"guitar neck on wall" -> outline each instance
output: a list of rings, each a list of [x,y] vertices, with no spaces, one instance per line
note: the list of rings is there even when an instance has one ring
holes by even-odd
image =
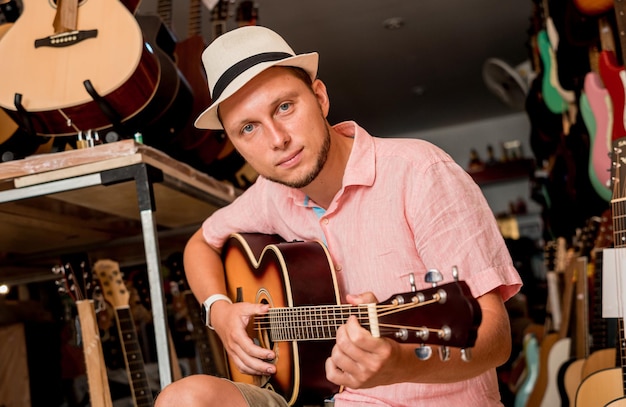
[[[133,318],[129,305],[130,294],[124,282],[117,262],[106,259],[100,259],[93,266],[94,272],[100,282],[105,299],[114,307],[116,321],[121,341],[132,397],[135,407],[153,407],[153,398],[146,374],[144,361]]]

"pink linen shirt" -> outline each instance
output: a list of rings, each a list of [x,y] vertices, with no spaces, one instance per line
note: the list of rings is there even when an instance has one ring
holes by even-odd
[[[354,144],[343,179],[342,186],[325,212],[301,192],[259,177],[256,182],[230,205],[218,210],[203,223],[203,235],[208,243],[220,249],[232,232],[252,232],[281,235],[285,240],[319,240],[326,243],[334,264],[341,300],[345,303],[345,295],[372,291],[381,301],[394,294],[410,290],[409,275],[414,274],[418,288],[426,288],[423,277],[427,270],[435,268],[444,274],[444,282],[452,281],[451,272],[453,266],[457,266],[461,280],[465,280],[476,298],[497,288],[504,301],[514,295],[521,286],[521,280],[513,264],[492,212],[479,188],[467,173],[439,148],[423,140],[374,138],[354,122],[344,122],[333,127],[342,135],[354,138]],[[463,382],[440,384],[403,383],[360,390],[346,389],[335,397],[335,406],[474,406],[501,406],[496,373],[493,369],[479,376]]]

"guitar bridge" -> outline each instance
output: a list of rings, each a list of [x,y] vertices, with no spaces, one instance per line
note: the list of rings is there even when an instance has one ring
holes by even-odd
[[[77,30],[53,35],[43,38],[34,41],[35,48],[44,47],[53,47],[57,48],[70,46],[78,43],[84,40],[97,37],[98,29],[92,30]]]

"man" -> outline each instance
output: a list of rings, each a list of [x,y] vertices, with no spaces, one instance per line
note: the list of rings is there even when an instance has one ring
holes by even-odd
[[[324,84],[317,77],[318,53],[297,55],[279,35],[267,28],[257,26],[234,29],[218,38],[202,53],[213,103],[196,121],[197,128],[224,129],[231,142],[261,177],[232,204],[214,213],[189,241],[185,250],[185,268],[190,287],[208,311],[208,324],[219,334],[230,359],[242,373],[257,375],[275,374],[274,351],[255,345],[244,330],[252,317],[269,311],[266,305],[241,302],[233,304],[227,296],[220,252],[231,232],[252,232],[280,235],[284,240],[322,241],[328,247],[336,273],[342,303],[361,304],[387,299],[391,294],[410,291],[409,276],[413,274],[420,290],[426,287],[423,277],[428,269],[437,268],[449,282],[453,265],[458,267],[461,279],[466,281],[480,304],[483,316],[471,362],[461,360],[459,349],[452,349],[449,361],[417,359],[415,346],[373,336],[352,317],[338,329],[334,347],[326,362],[326,378],[344,389],[333,397],[336,406],[501,406],[495,368],[507,360],[511,345],[509,322],[503,302],[519,291],[521,283],[487,203],[475,183],[445,152],[422,140],[398,140],[373,138],[352,121],[332,126],[326,120],[331,104]],[[170,384],[158,397],[156,406],[283,406],[288,404],[272,391],[204,375],[194,375]]]

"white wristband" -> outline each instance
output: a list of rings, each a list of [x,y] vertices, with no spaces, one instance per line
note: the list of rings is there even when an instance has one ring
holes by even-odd
[[[228,303],[232,304],[231,299],[225,295],[221,294],[214,294],[207,298],[203,303],[204,310],[206,314],[205,322],[206,326],[213,330],[215,330],[211,324],[210,320],[210,316],[211,306],[217,301],[223,300],[228,302]]]

